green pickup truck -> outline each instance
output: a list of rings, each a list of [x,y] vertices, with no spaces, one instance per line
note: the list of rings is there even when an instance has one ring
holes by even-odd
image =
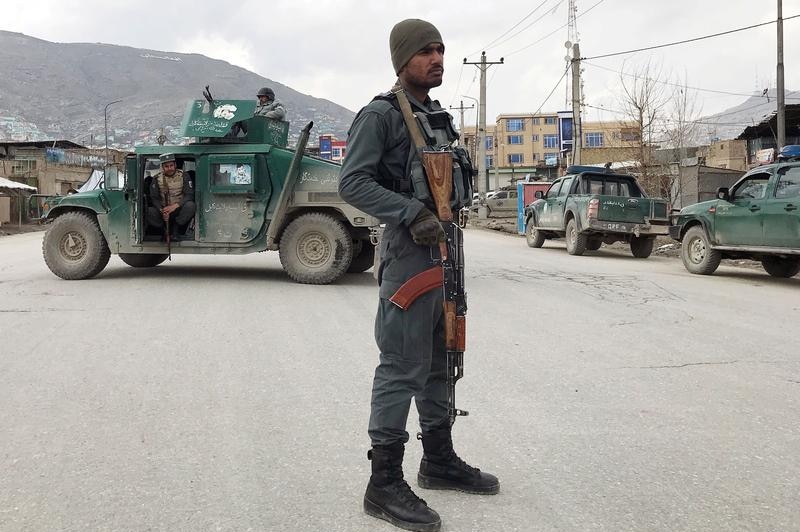
[[[800,179],[800,162],[787,162],[758,167],[750,171],[730,188],[719,188],[716,199],[687,206],[676,215],[670,228],[670,237],[682,242],[681,255],[685,267],[691,273],[709,275],[715,271],[723,258],[736,259],[751,259],[760,261],[768,274],[777,277],[792,277],[800,271]]]
[[[601,168],[577,166],[567,168],[567,175],[556,180],[544,194],[540,190],[535,193],[536,200],[524,208],[525,232],[528,245],[535,248],[542,247],[546,239],[566,237],[567,251],[573,255],[581,255],[587,250],[598,250],[603,243],[609,244],[618,241],[628,242],[634,257],[647,258],[652,253],[655,236],[668,234],[669,221],[667,200],[647,197],[633,176],[612,173]]]

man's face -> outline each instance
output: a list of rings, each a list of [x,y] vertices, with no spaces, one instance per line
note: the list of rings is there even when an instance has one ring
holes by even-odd
[[[246,174],[245,173],[244,167],[240,166],[241,167],[237,167],[237,175],[242,177]]]
[[[175,174],[176,170],[176,161],[168,161],[163,163],[162,164],[162,170],[164,174],[168,177],[170,177]]]
[[[258,96],[258,98],[259,104],[264,105],[266,105],[269,101],[269,97],[265,95],[260,95],[262,96]]]
[[[431,43],[416,53],[401,71],[399,75],[406,83],[427,89],[440,86],[443,80],[443,74],[444,70],[443,63],[444,45],[440,43]]]

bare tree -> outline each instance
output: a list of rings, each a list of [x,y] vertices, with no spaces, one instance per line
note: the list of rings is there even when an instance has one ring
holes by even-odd
[[[682,195],[682,180],[683,168],[682,163],[687,157],[687,148],[696,145],[699,132],[698,120],[702,111],[701,107],[697,102],[697,91],[688,88],[688,79],[685,74],[682,79],[679,75],[674,84],[669,107],[668,118],[664,134],[674,155],[673,159],[677,164],[665,172],[668,178],[664,185],[670,203],[675,205]]]
[[[649,194],[663,195],[663,174],[656,163],[654,150],[657,146],[657,135],[664,131],[665,107],[669,101],[663,84],[661,68],[653,65],[649,60],[645,65],[638,68],[631,74],[621,74],[620,79],[622,87],[621,106],[635,129],[638,137],[631,151],[631,159],[635,162],[636,170],[641,184]]]

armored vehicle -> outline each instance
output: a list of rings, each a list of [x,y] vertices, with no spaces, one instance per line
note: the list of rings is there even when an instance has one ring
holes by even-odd
[[[306,125],[294,150],[287,147],[288,123],[253,115],[256,103],[244,100],[214,100],[209,97],[189,103],[183,122],[183,135],[195,141],[181,146],[142,146],[126,158],[124,171],[108,167],[102,188],[64,197],[45,214],[50,224],[43,243],[44,260],[53,273],[65,279],[85,279],[97,275],[106,265],[112,252],[128,265],[139,268],[155,267],[172,255],[193,254],[243,254],[272,250],[279,251],[281,264],[289,276],[298,283],[323,284],[334,282],[346,272],[362,272],[373,266],[374,248],[370,240],[371,230],[379,221],[345,203],[338,195],[339,164],[303,154],[313,123]],[[177,166],[190,181],[195,193],[195,215],[178,239],[171,238],[166,230],[148,224],[147,209],[153,207],[151,180],[160,172],[160,156],[169,153]]]

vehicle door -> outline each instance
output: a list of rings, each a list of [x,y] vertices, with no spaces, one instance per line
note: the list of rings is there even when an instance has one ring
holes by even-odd
[[[717,205],[715,216],[715,239],[718,244],[722,245],[763,246],[763,210],[765,203],[766,193],[771,174],[767,172],[758,172],[746,177],[737,183],[731,191],[729,201],[720,200]]]
[[[572,184],[574,180],[574,177],[570,176],[564,178],[562,181],[562,185],[555,199],[555,203],[552,213],[551,227],[564,228],[564,215],[568,196],[571,192]]]
[[[555,227],[553,221],[555,208],[557,205],[557,199],[563,180],[559,179],[552,184],[545,194],[541,208],[541,211],[538,223],[538,227],[549,228]]]
[[[800,249],[800,166],[785,166],[777,169],[774,192],[770,194],[764,204],[764,245],[771,247],[783,247]]]
[[[491,198],[487,199],[487,205],[492,212],[497,212],[505,210],[504,207],[508,200],[508,191],[497,191]]]
[[[196,201],[198,207],[199,241],[211,243],[246,243],[255,239],[262,230],[265,222],[265,214],[271,189],[265,157],[261,155],[249,154],[203,155],[198,165],[196,191],[200,193]]]

